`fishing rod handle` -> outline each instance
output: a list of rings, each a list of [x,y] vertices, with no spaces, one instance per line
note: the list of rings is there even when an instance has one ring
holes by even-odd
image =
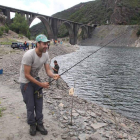
[[[43,88],[44,87],[40,87],[38,91],[42,90]],[[55,79],[54,79],[50,81],[49,84],[53,82]]]

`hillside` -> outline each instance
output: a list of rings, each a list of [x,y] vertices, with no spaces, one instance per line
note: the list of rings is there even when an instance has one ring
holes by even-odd
[[[137,37],[136,33],[139,28],[139,26],[137,25],[104,25],[96,27],[93,33],[92,38],[89,38],[80,42],[80,45],[85,46],[103,46],[107,44],[109,45],[107,46],[111,46],[130,47],[140,47],[140,38]],[[108,42],[112,41],[113,39],[114,41],[110,43]],[[117,40],[114,40],[115,38]]]
[[[47,32],[45,28],[45,27],[42,22],[40,23],[35,25],[30,28],[30,30],[32,38],[33,38],[37,35],[41,33],[46,34],[47,34]]]
[[[72,21],[78,22],[91,25],[94,24],[103,25],[107,24],[124,25],[136,25],[140,23],[140,0],[100,0],[97,0],[88,2],[84,3],[81,3],[72,7],[68,9],[57,13],[51,16],[53,16],[54,17],[71,20]],[[36,31],[38,27],[39,29],[41,25],[41,24],[42,23],[40,23],[36,25]],[[31,33],[34,32],[33,29],[34,27],[31,28]],[[39,31],[41,32],[45,31],[44,30],[44,28]],[[37,31],[36,34],[38,33]]]
[[[78,4],[70,8],[63,11],[57,13],[51,16],[63,19],[69,19],[69,17],[80,9],[88,3],[81,3],[79,4]]]
[[[138,24],[140,20],[140,16],[139,18],[140,12],[140,0],[100,0],[94,0],[96,1],[91,1],[86,3],[80,4],[66,10],[52,15],[54,17],[60,17],[77,22],[81,22],[87,24],[106,24],[108,19],[108,23],[115,24],[124,24],[131,25]],[[69,15],[67,14],[68,12],[69,14]],[[65,15],[67,16],[64,16]]]

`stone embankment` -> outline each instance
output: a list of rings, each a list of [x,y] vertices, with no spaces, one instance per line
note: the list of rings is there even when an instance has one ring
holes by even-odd
[[[69,88],[65,82],[60,78],[59,81],[59,87],[57,88],[55,80],[51,85],[49,89],[43,89],[44,95],[44,103],[43,108],[44,120],[44,124],[48,131],[48,136],[43,136],[38,131],[35,137],[29,136],[29,126],[27,125],[26,108],[23,102],[22,96],[20,92],[19,85],[14,82],[14,80],[18,80],[21,60],[24,53],[24,50],[12,50],[6,46],[4,47],[0,46],[3,51],[0,55],[0,68],[4,69],[3,75],[0,75],[0,83],[1,87],[0,92],[0,108],[3,107],[7,109],[3,113],[1,118],[0,116],[0,140],[62,140],[122,140],[140,140],[140,124],[130,120],[108,109],[101,107],[96,104],[80,98],[77,96],[69,96]],[[57,55],[61,55],[72,52],[78,49],[78,46],[71,46],[66,44],[61,46],[50,46],[49,54],[51,59]],[[43,68],[41,69],[40,76],[42,81],[48,79]],[[72,125],[70,125],[71,121],[71,111],[72,101],[73,99],[72,118]]]
[[[85,40],[80,43],[81,45],[90,46],[103,46],[107,44],[108,44],[107,46],[117,46],[123,47],[121,46],[128,47],[140,47],[140,44],[139,39],[136,34],[139,28],[139,26],[137,25],[104,25],[100,26],[97,26],[93,32],[92,38],[91,38]],[[112,42],[110,41],[115,40]],[[119,39],[116,39],[117,38]],[[110,42],[112,43],[109,43]]]

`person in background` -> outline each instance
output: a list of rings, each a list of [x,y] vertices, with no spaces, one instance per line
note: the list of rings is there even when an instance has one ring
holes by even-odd
[[[34,42],[34,47],[35,49],[36,45]]]
[[[27,47],[29,51],[29,43],[27,43]]]
[[[48,51],[50,46],[50,41],[48,44]]]
[[[24,45],[24,52],[26,50],[27,46],[27,42],[25,40]]]
[[[57,47],[57,40],[55,40],[55,43]]]
[[[56,60],[54,60],[54,68],[52,68],[54,72],[54,74],[58,74],[59,70],[59,66]],[[56,80],[56,84],[58,88],[58,80]]]
[[[32,41],[31,46],[32,44],[32,50],[34,47],[34,43]]]

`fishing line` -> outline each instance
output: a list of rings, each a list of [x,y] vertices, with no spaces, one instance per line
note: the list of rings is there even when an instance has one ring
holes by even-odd
[[[109,42],[98,49],[84,58],[78,62],[68,69],[60,74],[59,76],[63,75],[64,74],[74,67],[76,66],[83,61],[89,57],[97,52],[102,49],[109,44],[114,41],[121,37],[122,35],[126,34],[126,31],[120,34],[120,35]],[[49,83],[49,84],[53,82],[54,81],[56,80],[54,79],[52,79]],[[44,88],[41,88],[43,87],[39,88],[39,90],[37,91],[39,91]],[[20,83],[18,81],[14,80],[16,83]],[[102,43],[101,41],[100,45]]]
[[[117,37],[109,42],[98,49],[84,58],[78,62],[68,69],[60,74],[59,76],[63,75],[64,74],[77,65],[86,59],[100,50],[112,42],[116,40],[122,36],[122,35],[126,34],[126,30],[124,33],[122,33]],[[49,84],[53,82],[55,79],[54,79],[50,81]],[[101,41],[100,45],[102,43]]]

